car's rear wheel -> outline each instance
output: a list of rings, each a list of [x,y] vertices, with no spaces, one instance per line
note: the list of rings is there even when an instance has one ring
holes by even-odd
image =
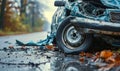
[[[62,23],[59,27],[57,31],[56,38],[57,43],[58,47],[64,51],[66,53],[77,53],[82,51],[86,51],[87,49],[90,45],[92,40],[92,36],[87,34],[80,34],[80,31],[77,31],[73,25],[68,21],[66,21]]]

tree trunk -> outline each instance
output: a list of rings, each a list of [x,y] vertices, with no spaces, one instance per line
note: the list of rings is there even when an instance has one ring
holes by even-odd
[[[4,28],[4,17],[5,11],[6,1],[8,0],[2,0],[2,2],[0,3],[2,3],[1,7],[0,20],[0,29],[3,30]]]
[[[21,10],[20,11],[21,15],[26,12],[26,8],[27,0],[21,0]]]

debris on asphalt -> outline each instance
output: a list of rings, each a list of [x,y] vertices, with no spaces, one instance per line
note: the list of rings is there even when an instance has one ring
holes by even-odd
[[[31,41],[27,43],[22,42],[18,40],[16,40],[16,44],[18,44],[20,46],[43,46],[48,45],[53,43],[55,37],[55,33],[51,33],[48,37],[47,35],[47,38],[43,40],[40,40],[40,41],[36,43],[32,41]]]
[[[111,69],[116,67],[120,67],[120,53],[111,51],[112,50],[104,50],[100,52],[97,52],[94,54],[82,52],[78,55],[80,56],[79,60],[81,63],[85,63],[86,61],[86,59],[91,67],[93,65],[98,67],[98,71],[113,71]]]
[[[62,71],[69,70],[69,67],[75,69],[73,68],[78,68],[78,71],[79,71],[79,68],[82,71],[87,71],[85,70],[92,71],[107,71],[105,70],[111,71],[115,71],[115,68],[119,71],[120,63],[120,53],[118,52],[114,52],[110,50],[105,50],[94,53],[86,52],[82,52],[78,55],[70,54],[65,54],[59,50],[55,44],[52,44],[53,40],[52,37],[54,36],[50,37],[48,35],[47,39],[39,42],[39,43],[30,42],[25,44],[25,43],[22,42],[17,40],[16,41],[19,46],[13,46],[11,45],[2,49],[0,49],[0,53],[4,55],[5,56],[0,56],[0,63],[2,66],[0,68],[4,68],[3,71],[5,68],[6,67],[5,65],[11,66],[15,66],[19,68],[21,68],[23,66],[28,67],[39,68],[39,70],[44,71],[43,69],[49,66],[48,70],[45,71]],[[49,40],[46,40],[48,39],[49,37]],[[7,40],[6,43],[8,43]]]
[[[15,47],[13,46],[9,46],[10,49],[13,49]]]
[[[83,71],[85,71],[87,67],[88,69],[86,70],[93,71],[104,71],[108,70],[109,71],[114,71],[116,67],[118,71],[119,70],[120,64],[120,54],[119,52],[115,52],[110,50],[105,50],[94,53],[84,52],[82,52],[78,55],[69,54],[65,54],[62,52],[60,52],[58,48],[54,45],[50,44],[51,45],[41,46],[21,46],[17,47],[15,46],[13,47],[11,46],[3,48],[0,53],[6,56],[1,56],[0,59],[0,64],[2,64],[4,69],[5,67],[4,65],[14,66],[18,66],[16,67],[21,68],[21,66],[29,67],[33,67],[38,68],[41,70],[42,70],[41,65],[45,66],[45,64],[49,64],[50,66],[49,70],[47,71],[59,71],[68,69],[70,69],[66,67],[72,66],[70,67],[81,69]],[[5,55],[6,54],[8,55]]]

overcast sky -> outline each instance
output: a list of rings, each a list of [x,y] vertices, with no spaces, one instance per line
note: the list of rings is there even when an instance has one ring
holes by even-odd
[[[39,1],[49,7],[49,9],[44,10],[44,15],[48,21],[50,24],[52,20],[52,17],[57,7],[54,6],[54,1],[56,0],[39,0]]]

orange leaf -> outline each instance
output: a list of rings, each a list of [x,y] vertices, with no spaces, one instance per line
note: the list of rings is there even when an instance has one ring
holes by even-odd
[[[86,55],[85,53],[86,57],[90,58],[94,56],[90,53],[86,53]]]
[[[120,66],[120,55],[118,54],[116,54],[114,58],[115,58],[115,64],[116,66]]]
[[[114,56],[110,57],[104,60],[106,61],[106,62],[110,64],[115,63],[115,59],[112,57]]]
[[[109,50],[105,50],[100,53],[100,57],[106,59],[112,56],[113,54],[113,52]]]
[[[82,61],[82,64],[85,60],[83,57],[79,59],[81,63]]]
[[[81,52],[79,55],[82,57],[85,56],[85,52]]]
[[[46,48],[50,50],[51,50],[55,47],[52,45],[46,45]]]

